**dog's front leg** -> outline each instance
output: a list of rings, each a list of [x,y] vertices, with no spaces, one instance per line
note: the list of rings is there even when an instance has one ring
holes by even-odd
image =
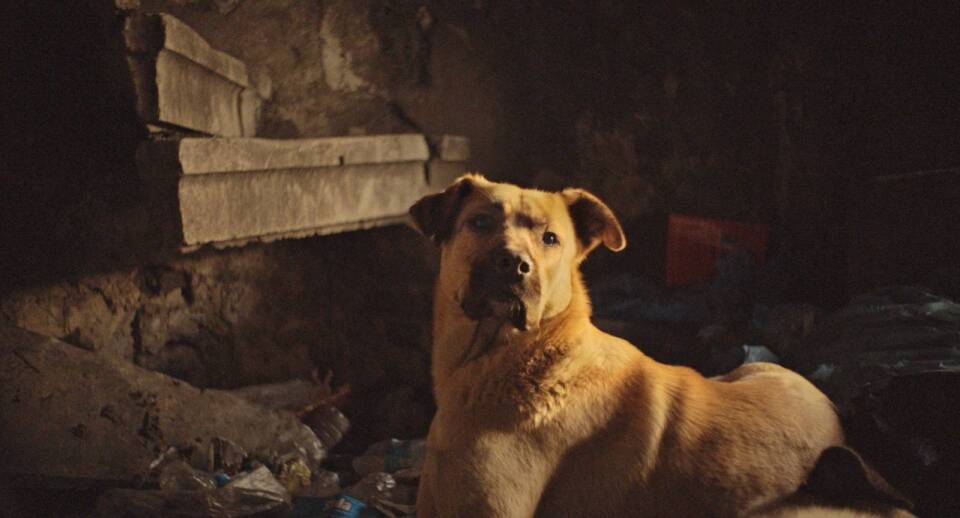
[[[424,503],[418,502],[418,516],[429,516],[433,515],[444,517],[479,517],[526,518],[534,516],[552,468],[538,449],[530,447],[517,438],[498,434],[478,440],[468,448],[440,449],[429,451],[420,490]],[[421,504],[425,510],[419,515]]]
[[[438,516],[435,505],[432,487],[432,475],[430,470],[425,467],[422,472],[419,484],[416,505],[416,514],[417,518],[434,518]]]

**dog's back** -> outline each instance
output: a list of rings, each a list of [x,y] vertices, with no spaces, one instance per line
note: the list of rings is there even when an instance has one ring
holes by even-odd
[[[750,364],[723,377],[707,380],[689,368],[662,365],[652,361],[626,342],[610,336],[586,340],[590,348],[617,347],[632,351],[629,363],[605,376],[605,382],[597,385],[597,395],[584,396],[600,401],[604,394],[618,393],[619,405],[601,418],[595,408],[588,413],[606,425],[569,453],[558,468],[541,501],[540,516],[574,516],[573,510],[611,515],[676,516],[701,516],[704,509],[711,509],[711,516],[735,516],[798,490],[823,449],[843,442],[842,430],[830,401],[801,376],[773,364]]]

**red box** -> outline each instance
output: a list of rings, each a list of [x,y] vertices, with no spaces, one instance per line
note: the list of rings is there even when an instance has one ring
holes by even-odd
[[[668,221],[666,264],[666,281],[669,286],[686,285],[709,282],[716,274],[717,259],[721,256],[724,239],[734,242],[752,253],[758,265],[763,263],[769,229],[765,224],[748,223],[726,220],[720,220],[680,214],[670,214]]]

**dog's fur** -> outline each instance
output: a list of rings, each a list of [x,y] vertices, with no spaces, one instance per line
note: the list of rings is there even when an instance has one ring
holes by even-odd
[[[626,239],[614,213],[595,196],[577,188],[551,193],[488,181],[480,175],[465,175],[441,193],[425,197],[410,209],[416,226],[441,247],[441,266],[434,296],[432,376],[438,409],[431,426],[418,500],[418,516],[645,516],[740,516],[796,491],[824,449],[844,441],[832,403],[803,377],[773,364],[749,364],[721,377],[707,379],[690,369],[657,363],[628,342],[602,332],[591,324],[589,301],[578,266],[600,243],[617,252],[626,246]],[[528,265],[521,280],[500,276],[505,254]]]

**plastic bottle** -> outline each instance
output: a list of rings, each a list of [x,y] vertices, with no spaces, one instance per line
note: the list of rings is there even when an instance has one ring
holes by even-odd
[[[343,414],[334,405],[326,405],[317,409],[308,416],[304,418],[304,422],[311,428],[327,450],[331,449],[338,444],[344,435],[349,430],[350,423],[347,417]]]

